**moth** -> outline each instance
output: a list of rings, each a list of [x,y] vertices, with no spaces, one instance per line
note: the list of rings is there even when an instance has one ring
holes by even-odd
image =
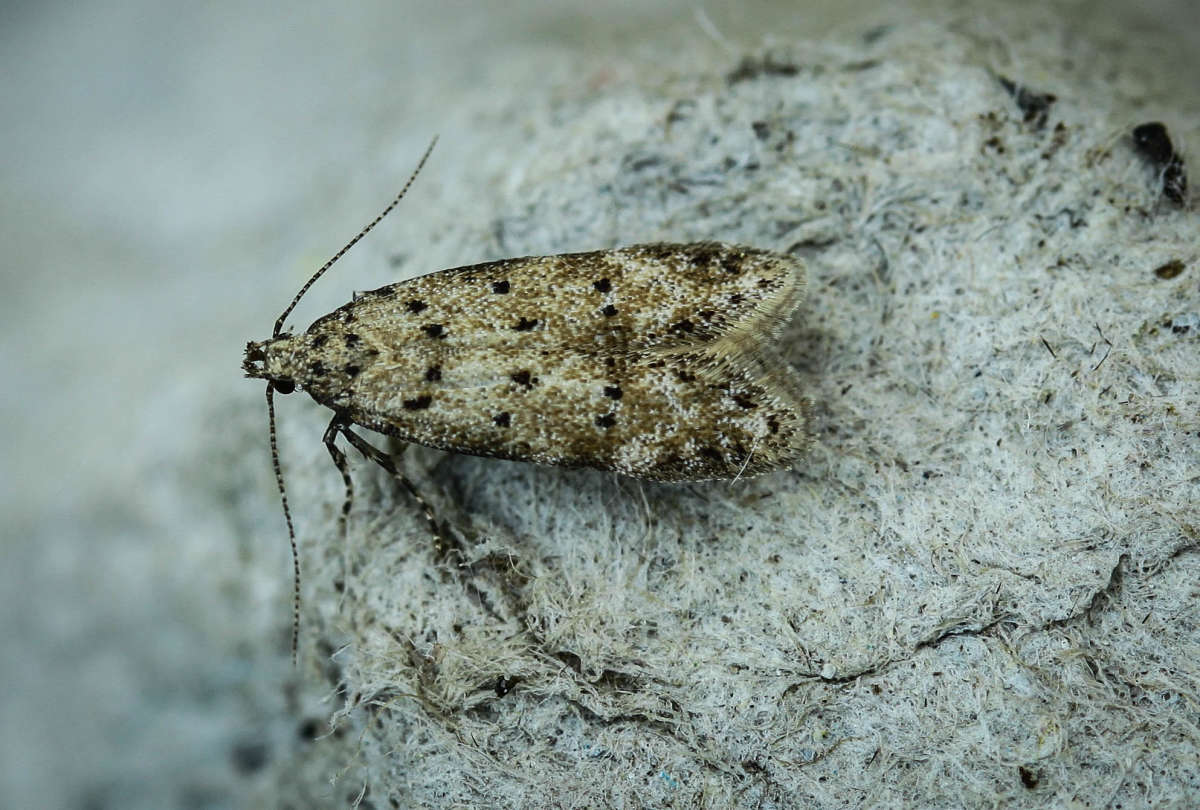
[[[645,244],[610,250],[508,259],[438,271],[362,293],[296,335],[283,329],[285,319],[312,284],[400,201],[429,155],[428,149],[397,198],[304,285],[276,323],[271,338],[247,344],[242,368],[248,377],[266,380],[272,454],[293,548],[295,544],[275,439],[273,395],[302,390],[332,412],[324,443],[346,482],[348,512],[351,479],[338,436],[394,475],[422,505],[436,537],[440,536],[431,510],[390,457],[359,435],[357,427],[412,443],[460,453],[568,467],[591,467],[656,481],[685,482],[759,475],[791,466],[810,444],[810,407],[797,374],[772,344],[805,295],[806,273],[800,260],[767,250],[715,242]]]

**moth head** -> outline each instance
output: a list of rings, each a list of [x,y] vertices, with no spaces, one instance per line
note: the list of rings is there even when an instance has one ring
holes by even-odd
[[[280,350],[286,347],[278,344],[289,344],[293,338],[289,335],[282,335],[262,342],[251,341],[247,345],[243,362],[243,368],[247,377],[267,380],[269,388],[281,394],[289,394],[295,390],[296,384],[288,366],[287,359],[291,353]]]
[[[339,322],[330,321],[316,324],[307,332],[295,335],[283,334],[261,342],[252,342],[247,345],[243,367],[248,377],[266,379],[270,388],[282,395],[301,388],[320,403],[335,407],[351,388],[359,374],[372,363],[379,352],[356,334],[345,331]]]

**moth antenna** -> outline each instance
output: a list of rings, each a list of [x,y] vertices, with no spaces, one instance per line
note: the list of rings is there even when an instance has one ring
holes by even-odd
[[[286,317],[292,312],[301,299],[315,282],[352,247],[378,224],[401,200],[418,175],[434,147],[438,139],[435,135],[413,172],[399,193],[384,210],[309,278],[276,321],[272,337],[277,337],[281,334]]]
[[[272,460],[277,484],[279,490],[293,558],[293,615],[291,645],[292,658],[294,667],[298,665],[298,642],[301,580],[300,564],[293,523],[291,516],[279,459],[273,398],[274,388],[268,383],[266,393],[269,421],[269,435]]]

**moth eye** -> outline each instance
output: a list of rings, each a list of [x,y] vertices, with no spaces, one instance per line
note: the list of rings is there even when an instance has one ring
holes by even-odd
[[[282,395],[286,395],[294,392],[295,388],[294,382],[289,380],[271,380],[270,384],[274,391]]]

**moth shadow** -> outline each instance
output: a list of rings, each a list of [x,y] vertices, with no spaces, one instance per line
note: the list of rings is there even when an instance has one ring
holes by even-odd
[[[665,546],[676,548],[679,543],[706,542],[730,534],[730,526],[745,522],[746,510],[781,489],[795,485],[787,472],[742,479],[678,483],[641,480],[602,470],[551,467],[525,462],[462,455],[420,448],[409,448],[413,463],[424,468],[428,484],[437,490],[431,495],[443,517],[460,531],[466,541],[504,548],[519,556],[530,554],[543,559],[618,554],[632,545],[653,556]]]

